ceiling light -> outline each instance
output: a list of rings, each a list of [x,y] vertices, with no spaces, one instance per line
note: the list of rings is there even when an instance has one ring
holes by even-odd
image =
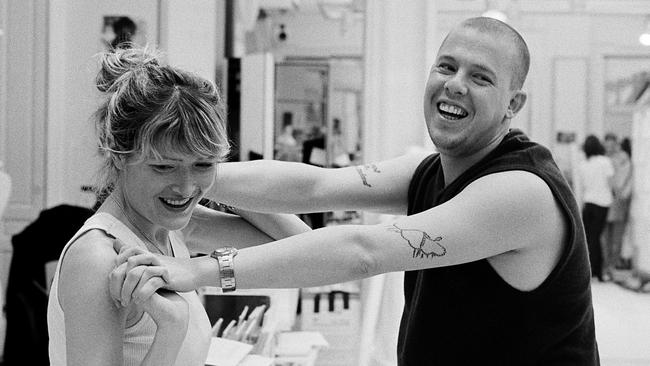
[[[644,46],[650,46],[650,17],[647,17],[645,21],[645,30],[639,37],[639,42]]]
[[[499,10],[494,9],[490,9],[483,13],[482,16],[491,18],[496,19],[505,23],[507,23],[508,19],[507,15],[503,12]]]
[[[646,46],[650,46],[650,33],[646,32],[642,34],[641,34],[639,38],[639,42],[643,45]]]

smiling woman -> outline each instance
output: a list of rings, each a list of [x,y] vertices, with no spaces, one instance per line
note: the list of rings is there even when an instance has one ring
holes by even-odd
[[[225,246],[253,245],[269,241],[270,237],[240,218],[207,209],[197,205],[214,183],[218,164],[228,155],[229,147],[225,126],[225,107],[218,90],[213,83],[192,73],[163,64],[155,49],[125,48],[101,54],[101,68],[96,79],[97,88],[107,96],[95,114],[98,142],[104,161],[97,186],[100,192],[109,192],[106,200],[63,249],[51,287],[48,309],[49,354],[51,365],[204,365],[210,341],[210,322],[196,292],[156,292],[125,307],[116,303],[109,296],[108,275],[115,265],[114,239],[132,245],[130,253],[147,258],[152,266],[136,275],[141,282],[156,276],[166,279],[167,273],[157,265],[167,256],[189,259],[190,253],[203,252]],[[284,226],[284,232],[274,231],[274,238],[283,237],[293,229],[304,231],[297,218],[276,215],[274,223],[295,223],[291,228]],[[208,238],[200,249],[194,245],[197,234]],[[208,241],[214,248],[205,247]]]

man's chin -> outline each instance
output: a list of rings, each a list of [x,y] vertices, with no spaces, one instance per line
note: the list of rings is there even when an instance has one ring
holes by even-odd
[[[462,146],[463,139],[459,137],[441,136],[432,136],[432,141],[438,152],[442,154],[451,156],[455,156],[462,152],[463,149]]]

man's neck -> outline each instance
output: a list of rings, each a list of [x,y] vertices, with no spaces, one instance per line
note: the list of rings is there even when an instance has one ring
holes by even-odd
[[[445,187],[452,183],[456,179],[467,170],[482,159],[498,146],[505,135],[496,139],[482,149],[475,152],[470,155],[462,156],[457,156],[447,155],[441,152],[440,157],[442,167],[444,175]]]

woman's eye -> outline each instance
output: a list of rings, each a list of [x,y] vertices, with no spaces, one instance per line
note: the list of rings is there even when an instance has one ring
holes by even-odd
[[[151,166],[155,171],[162,172],[168,172],[172,170],[173,170],[174,167],[170,165],[151,165]]]
[[[206,162],[202,163],[199,163],[195,164],[196,167],[200,169],[209,169],[213,167],[214,167],[215,164],[210,162]]]

